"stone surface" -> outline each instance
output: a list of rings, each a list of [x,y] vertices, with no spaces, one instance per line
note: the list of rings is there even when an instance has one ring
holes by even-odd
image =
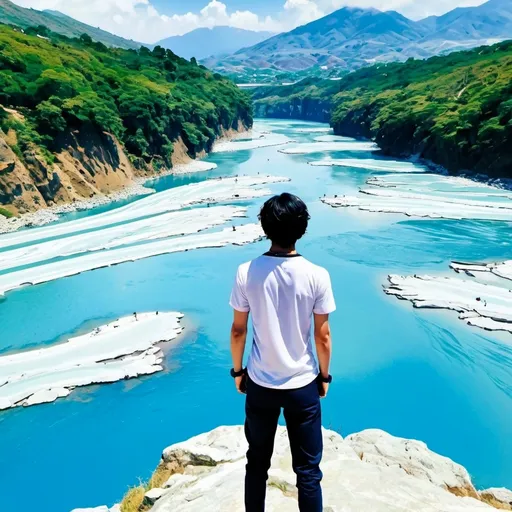
[[[153,350],[158,343],[175,339],[183,331],[180,322],[182,313],[166,312],[154,312],[128,316],[97,328],[86,334],[71,338],[66,342],[39,349],[26,351],[0,357],[0,410],[23,405],[27,406],[54,401],[58,398],[67,396],[74,387],[98,383],[110,382],[152,373],[162,370],[160,364],[161,354]]]
[[[45,239],[77,234],[81,232],[136,220],[150,216],[183,209],[199,204],[209,204],[262,197],[271,193],[269,189],[262,187],[267,184],[290,181],[288,178],[257,175],[225,178],[221,179],[212,179],[169,189],[159,192],[106,212],[48,226],[8,233],[0,236],[0,249]]]
[[[363,211],[383,213],[402,214],[413,217],[505,221],[512,221],[512,192],[507,190],[464,178],[425,173],[409,174],[402,173],[370,178],[367,180],[365,188],[361,189],[359,194],[354,196],[339,196],[323,198],[323,202],[333,207],[356,208]]]
[[[253,150],[266,147],[279,146],[292,142],[289,138],[283,135],[271,133],[273,134],[254,133],[244,140],[234,140],[222,141],[215,144],[212,150],[212,153],[241,151],[248,150]]]
[[[375,143],[369,142],[359,142],[354,139],[350,140],[338,142],[322,142],[304,143],[280,149],[278,151],[285,154],[306,154],[343,151],[352,152],[371,152],[378,151],[379,147]]]
[[[498,501],[512,506],[512,491],[508,489],[504,488],[487,488],[479,493],[484,496],[489,495]]]
[[[512,282],[510,278],[512,274],[512,260],[498,263],[480,264],[454,262],[449,266],[459,274],[464,273],[464,277],[455,276],[451,277],[422,275],[405,276],[393,275],[388,276],[388,284],[384,288],[385,293],[395,296],[400,299],[410,301],[418,308],[450,309],[459,312],[459,318],[470,325],[493,331],[503,331],[512,333]]]
[[[352,435],[345,440],[335,432],[324,430],[323,486],[325,511],[338,512],[464,512],[493,511],[491,507],[474,498],[454,496],[446,487],[472,492],[474,488],[466,470],[451,460],[431,452],[424,443],[397,438],[378,430],[371,430]],[[173,475],[166,484],[167,492],[153,505],[152,512],[167,512],[242,511],[246,444],[242,427],[221,427],[165,449],[163,453],[163,460],[179,462],[187,467],[206,465],[203,471],[193,475]],[[297,494],[286,430],[280,427],[276,436],[275,449],[268,483],[267,510],[282,512],[297,512]]]
[[[395,437],[381,430],[371,429],[347,437],[345,442],[353,448],[362,461],[378,466],[399,468],[407,474],[430,482],[437,486],[445,488],[455,488],[466,489],[473,493],[476,493],[467,470],[460,465],[455,463],[450,459],[437,454],[429,450],[425,443],[418,441]]]
[[[426,170],[423,166],[407,161],[399,161],[379,159],[355,159],[347,158],[339,159],[325,158],[327,159],[313,161],[309,162],[310,165],[315,166],[347,167],[361,169],[367,171],[401,173],[412,173],[423,172]]]
[[[98,506],[100,507],[88,508],[77,508],[72,510],[71,512],[112,512],[113,510],[114,509],[109,510],[109,508],[105,506]]]
[[[254,242],[263,236],[263,232],[259,224],[248,224],[237,227],[235,232],[231,227],[221,231],[211,232],[161,240],[138,246],[137,245],[97,252],[90,253],[77,257],[20,270],[0,275],[0,295],[23,286],[35,285],[75,275],[96,269],[133,261],[160,255],[205,248],[223,247],[227,245],[242,245]]]
[[[93,231],[70,236],[64,238],[28,245],[15,249],[0,252],[0,271],[43,262],[59,257],[66,257],[78,254],[120,247],[137,243],[154,241],[174,236],[187,235],[215,227],[225,223],[236,217],[244,217],[247,208],[227,205],[208,208],[195,208],[187,210],[171,212],[140,220],[110,227],[97,231]]]
[[[167,491],[166,489],[158,488],[153,488],[145,493],[144,498],[144,503],[150,505],[154,504],[154,503],[162,497]]]

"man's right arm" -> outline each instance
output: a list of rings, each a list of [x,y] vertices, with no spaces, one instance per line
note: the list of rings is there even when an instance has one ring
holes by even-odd
[[[329,323],[329,314],[314,314],[314,335],[318,360],[321,374],[324,378],[328,378],[332,351],[331,335]],[[322,383],[324,393],[320,395],[324,397],[327,395],[329,384],[325,383]]]

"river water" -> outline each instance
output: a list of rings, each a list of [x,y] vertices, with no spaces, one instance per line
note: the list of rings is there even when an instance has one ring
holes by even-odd
[[[413,219],[398,215],[381,215],[328,207],[318,199],[323,195],[354,193],[372,173],[357,167],[314,167],[307,163],[327,155],[284,155],[275,147],[210,155],[219,168],[209,173],[163,178],[152,184],[158,191],[220,175],[265,173],[289,176],[292,182],[271,186],[275,193],[286,190],[299,195],[308,203],[312,218],[310,229],[299,248],[302,254],[330,271],[339,309],[332,317],[334,352],[332,367],[334,383],[323,409],[323,424],[344,434],[377,427],[399,436],[423,440],[432,449],[466,466],[478,487],[512,486],[512,351],[510,335],[493,334],[463,325],[455,313],[413,309],[410,304],[385,295],[381,289],[388,273],[447,273],[450,260],[482,261],[511,258],[510,226],[504,223]],[[260,242],[248,246],[198,250],[140,260],[12,292],[0,301],[0,353],[54,342],[134,311],[179,310],[186,314],[186,331],[178,345],[168,351],[165,371],[149,377],[75,390],[68,398],[45,405],[0,412],[0,476],[3,511],[67,512],[74,507],[115,503],[139,477],[146,480],[156,466],[163,447],[223,424],[235,424],[243,422],[243,398],[234,391],[230,374],[229,333],[231,313],[227,301],[237,265],[264,252],[269,244]],[[323,125],[288,121],[258,121],[258,129],[275,131],[301,142],[311,142]],[[380,158],[364,153],[330,153],[334,158]],[[247,202],[251,219],[255,219],[261,199]],[[91,211],[70,217],[96,214]],[[311,134],[296,130],[311,128]]]

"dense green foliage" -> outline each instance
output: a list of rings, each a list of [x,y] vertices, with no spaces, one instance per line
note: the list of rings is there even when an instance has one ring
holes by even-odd
[[[381,64],[365,68],[347,75],[339,81],[318,80],[312,83],[306,80],[290,87],[274,88],[261,88],[254,91],[256,111],[259,115],[289,117],[290,106],[300,100],[302,103],[320,98],[331,101],[333,105],[331,121],[336,134],[372,138],[389,154],[402,155],[418,154],[452,170],[468,169],[493,175],[512,176],[512,41],[424,60],[409,60],[404,63]]]
[[[403,64],[390,64],[363,69],[348,76],[340,82],[340,92],[334,97],[335,107],[332,118],[332,123],[337,133],[371,137],[386,151],[393,154],[406,154],[417,153],[450,169],[471,169],[491,174],[512,175],[512,41],[422,61],[411,60]]]
[[[114,46],[122,48],[136,48],[140,47],[140,43],[128,40],[105,31],[78,21],[57,11],[41,11],[33,9],[24,8],[15,4],[8,0],[0,0],[0,23],[12,25],[23,28],[38,26],[43,26],[52,31],[70,37],[78,37],[83,33],[87,34],[93,39],[109,46]]]
[[[334,80],[327,80],[319,78],[306,78],[292,85],[282,86],[263,86],[249,90],[254,102],[255,111],[258,117],[299,118],[314,121],[329,122],[332,108],[332,98],[339,90],[339,82]]]
[[[144,47],[138,50],[111,49],[85,35],[78,39],[68,39],[41,28],[26,32],[43,32],[44,38],[16,31],[12,28],[0,25],[0,103],[17,109],[26,117],[26,123],[9,117],[0,118],[0,125],[4,131],[11,127],[17,132],[20,152],[33,142],[55,151],[61,133],[74,129],[80,129],[86,124],[113,134],[124,143],[129,153],[147,160],[160,156],[168,164],[173,148],[172,142],[181,136],[192,154],[210,147],[221,130],[236,127],[241,120],[246,126],[252,124],[252,111],[249,97],[228,80],[157,46],[151,51]]]

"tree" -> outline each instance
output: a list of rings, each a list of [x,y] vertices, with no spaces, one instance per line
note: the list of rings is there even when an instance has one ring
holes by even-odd
[[[137,156],[145,156],[149,147],[149,144],[146,139],[142,130],[143,129],[138,128],[136,134],[128,137],[126,141],[126,147],[129,152]]]
[[[51,135],[64,131],[67,125],[67,124],[62,114],[61,108],[53,104],[49,101],[42,101],[36,108],[35,118],[38,129],[41,133]]]
[[[164,59],[166,56],[166,50],[162,47],[158,45],[154,47],[153,52],[152,52],[155,57],[159,59]]]
[[[91,45],[93,44],[93,40],[90,35],[86,34],[87,33],[82,33],[79,38],[82,43],[86,45]]]

